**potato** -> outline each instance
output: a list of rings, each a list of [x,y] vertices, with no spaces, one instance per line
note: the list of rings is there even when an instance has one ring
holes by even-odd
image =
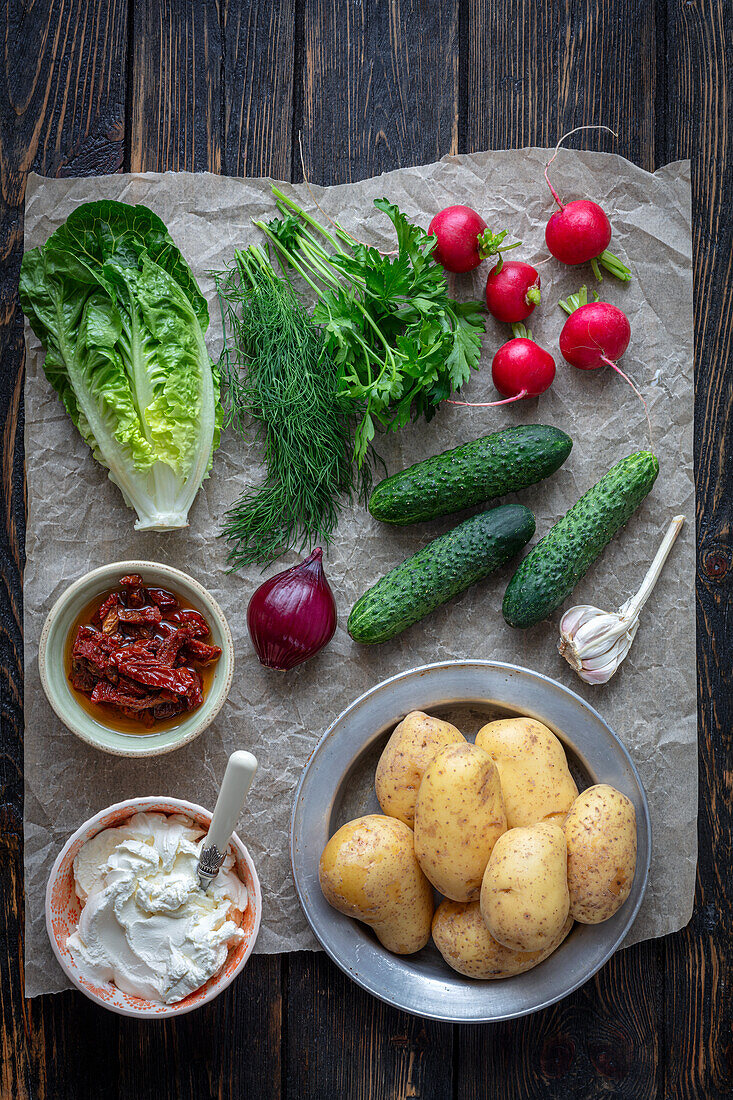
[[[383,813],[396,818],[413,828],[417,793],[425,770],[440,750],[449,744],[465,742],[465,738],[455,726],[419,711],[413,711],[407,715],[394,730],[381,756],[376,770],[375,781],[376,794]]]
[[[546,950],[558,938],[568,917],[570,905],[567,881],[567,853],[564,833],[560,827],[551,823],[538,823],[531,826],[510,829],[498,839],[490,857],[483,879],[480,896],[481,913],[490,933],[503,945],[513,950],[534,952]]]
[[[331,837],[323,851],[319,867],[320,886],[326,899],[337,910],[370,926],[387,949],[398,954],[407,954],[420,950],[429,940],[433,910],[433,892],[415,857],[412,829],[394,818],[373,814],[348,822]]]
[[[486,979],[501,979],[522,973],[532,968],[549,956],[567,936],[573,924],[572,918],[568,917],[557,939],[542,951],[528,952],[514,951],[499,943],[490,933],[481,915],[479,902],[461,903],[445,900],[439,906],[433,919],[432,933],[435,944],[446,962],[456,971],[471,978]]]
[[[498,772],[487,752],[469,743],[451,745],[441,750],[427,768],[418,792],[415,814],[415,851],[422,870],[437,889],[451,900],[467,902],[478,898],[484,871],[495,843],[506,828],[506,818]]]
[[[482,727],[476,738],[476,744],[485,749],[495,762],[500,776],[509,829],[545,821],[561,824],[579,792],[569,770],[564,749],[560,741],[545,725],[531,718],[521,717],[494,721]]]
[[[595,924],[607,920],[623,905],[629,894],[635,873],[637,849],[636,820],[634,806],[626,796],[608,784],[598,784],[583,791],[574,802],[566,819],[563,828],[567,844],[567,874],[571,913],[575,920],[585,924]]]

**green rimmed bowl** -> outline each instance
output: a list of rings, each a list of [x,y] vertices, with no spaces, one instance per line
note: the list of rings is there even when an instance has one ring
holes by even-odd
[[[87,743],[114,755],[144,757],[164,754],[192,741],[210,725],[224,704],[231,687],[234,665],[234,647],[231,632],[223,612],[213,596],[198,582],[187,574],[165,564],[148,561],[131,560],[113,563],[91,571],[72,584],[56,602],[47,616],[39,643],[39,671],[43,688],[53,710],[66,727]],[[87,604],[117,585],[121,575],[139,573],[146,585],[173,589],[204,615],[209,624],[213,643],[222,649],[222,654],[216,665],[211,685],[202,705],[175,724],[159,731],[131,734],[116,730],[97,720],[80,705],[68,681],[65,656],[68,637],[76,619]]]

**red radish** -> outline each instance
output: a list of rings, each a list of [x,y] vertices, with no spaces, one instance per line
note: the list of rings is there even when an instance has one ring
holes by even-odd
[[[593,260],[602,254],[610,242],[612,233],[610,223],[605,213],[599,205],[589,200],[576,200],[563,205],[556,196],[560,209],[551,215],[546,227],[545,237],[548,248],[555,258],[568,265],[577,265]]]
[[[597,280],[602,281],[599,263],[620,280],[627,281],[631,278],[631,272],[608,248],[612,233],[610,221],[601,207],[589,199],[580,199],[564,204],[549,179],[548,171],[556,156],[562,142],[578,130],[589,129],[605,129],[617,136],[608,126],[580,126],[564,135],[557,144],[553,155],[545,167],[545,180],[559,209],[549,217],[545,232],[546,244],[552,255],[561,262],[568,265],[575,265],[590,262]]]
[[[535,343],[530,332],[521,323],[513,326],[515,337],[500,347],[492,360],[492,378],[496,387],[505,397],[503,401],[480,403],[453,401],[448,403],[471,407],[495,407],[529,397],[536,397],[546,391],[554,380],[556,368],[553,357],[545,350]]]
[[[437,237],[437,244],[433,254],[446,270],[455,273],[464,273],[474,269],[487,257],[517,246],[521,242],[501,247],[506,231],[496,234],[488,230],[486,223],[473,208],[462,205],[456,205],[444,209],[433,218],[429,226],[428,233]]]
[[[504,261],[501,257],[489,274],[486,287],[486,300],[488,310],[498,321],[512,323],[523,321],[528,318],[540,300],[540,278],[536,269],[529,264],[519,261]]]
[[[561,353],[568,363],[582,370],[596,369],[606,363],[619,371],[616,360],[624,354],[630,342],[631,330],[628,319],[621,309],[601,301],[581,305],[571,313],[564,325],[559,341]]]
[[[568,316],[559,338],[560,351],[568,363],[582,370],[592,370],[608,364],[629,384],[644,406],[651,438],[652,433],[647,404],[643,396],[629,376],[615,362],[627,351],[631,335],[631,328],[627,317],[621,309],[609,303],[599,301],[587,302],[587,287],[582,287],[578,293],[559,303]]]

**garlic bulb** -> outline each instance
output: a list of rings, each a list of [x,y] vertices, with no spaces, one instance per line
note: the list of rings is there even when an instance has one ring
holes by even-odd
[[[561,639],[558,645],[559,652],[584,681],[591,684],[606,683],[611,679],[627,655],[638,629],[640,612],[654,587],[673,544],[684,522],[685,516],[679,515],[672,519],[661,545],[636,595],[627,600],[617,613],[604,611],[591,605],[578,605],[565,612],[560,624]]]

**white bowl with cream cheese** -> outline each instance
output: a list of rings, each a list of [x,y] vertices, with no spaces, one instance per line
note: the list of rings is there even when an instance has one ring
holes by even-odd
[[[262,903],[258,876],[248,852],[235,833],[232,837],[224,866],[208,891],[199,889],[196,874],[199,847],[212,815],[199,805],[172,798],[153,797],[131,799],[102,810],[73,834],[52,867],[46,894],[46,920],[52,948],[64,972],[81,991],[101,1005],[124,1015],[150,1017],[181,1015],[211,1000],[235,979],[251,954],[259,929]]]

